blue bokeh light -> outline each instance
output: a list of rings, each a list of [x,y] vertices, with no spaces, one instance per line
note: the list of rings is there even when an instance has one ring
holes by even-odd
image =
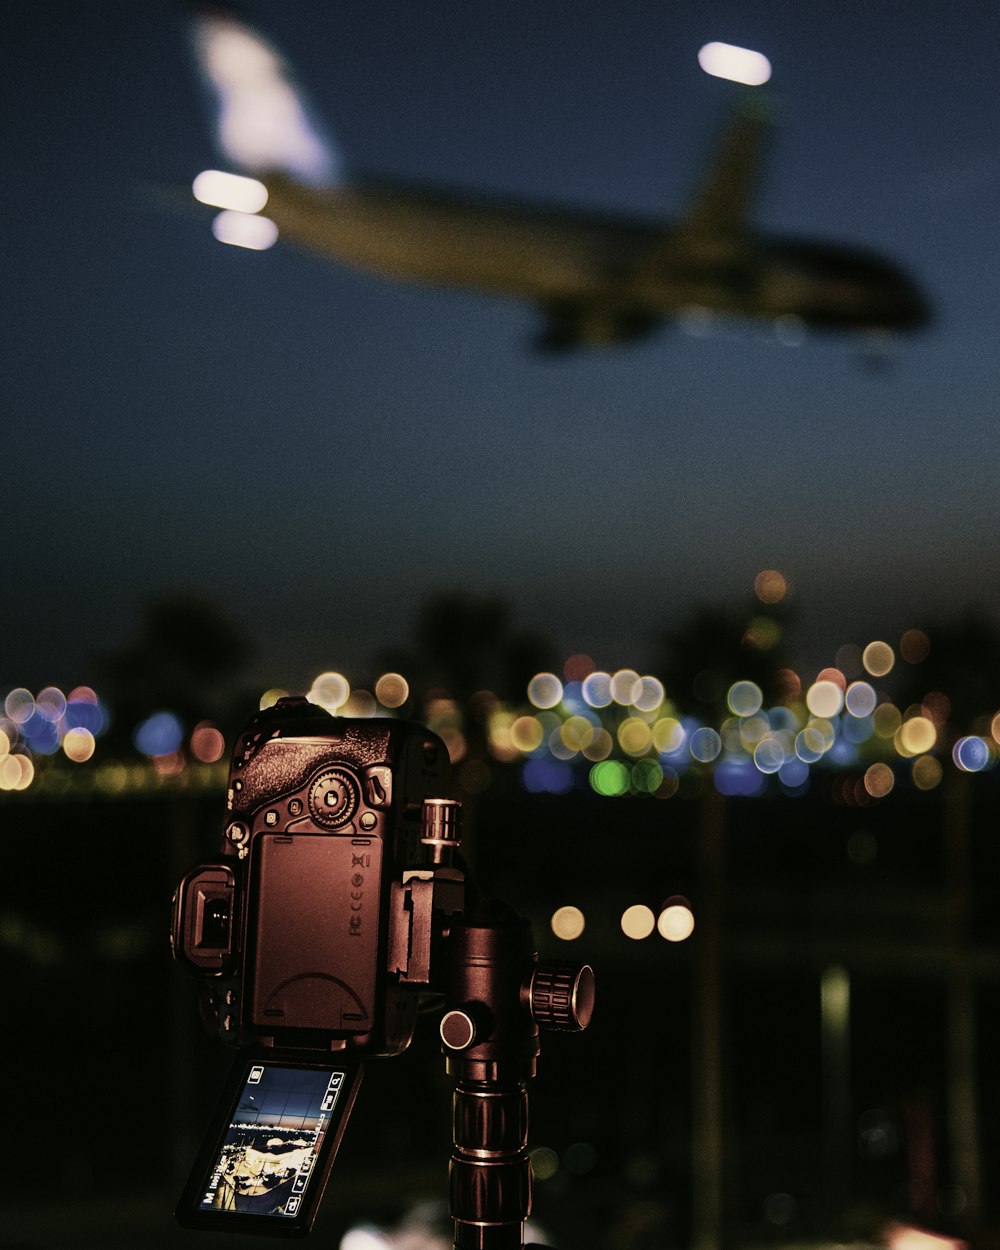
[[[155,757],[170,755],[179,749],[184,737],[183,727],[176,715],[168,711],[161,711],[155,713],[137,726],[134,732],[133,739],[138,750],[146,756]]]

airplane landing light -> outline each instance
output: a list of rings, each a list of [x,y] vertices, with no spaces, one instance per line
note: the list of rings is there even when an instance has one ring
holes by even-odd
[[[759,52],[720,42],[711,42],[702,47],[698,54],[699,65],[707,74],[750,86],[761,86],[771,78],[771,65],[768,59]]]
[[[220,242],[255,250],[267,250],[277,241],[278,229],[275,223],[268,218],[225,209],[214,218],[212,225],[212,230],[215,237]]]
[[[266,205],[268,194],[266,187],[258,180],[218,170],[204,170],[193,180],[192,189],[195,199],[206,205],[248,213],[256,213]]]

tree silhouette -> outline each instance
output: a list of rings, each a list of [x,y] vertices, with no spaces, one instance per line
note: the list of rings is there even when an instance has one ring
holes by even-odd
[[[412,647],[386,652],[382,660],[408,674],[411,684],[425,689],[440,688],[464,706],[477,691],[488,689],[507,701],[522,699],[530,676],[552,664],[552,647],[543,637],[531,632],[512,628],[510,608],[503,600],[455,589],[435,592],[420,605],[412,632]]]
[[[985,715],[992,717],[1000,707],[1000,627],[982,609],[970,608],[955,621],[928,625],[925,631],[931,644],[926,659],[912,665],[897,661],[892,675],[897,699],[901,705],[919,704],[929,692],[941,692],[947,697],[951,708],[950,721],[961,731],[967,730],[975,718]]]
[[[105,681],[116,716],[115,735],[129,734],[137,721],[157,710],[170,709],[187,725],[206,717],[226,721],[235,683],[252,651],[247,641],[213,603],[191,595],[176,595],[152,601],[145,608],[137,637],[128,646],[104,659]]]
[[[664,682],[668,696],[681,710],[716,717],[725,714],[727,691],[737,680],[751,680],[760,686],[767,701],[774,702],[782,698],[783,688],[777,673],[786,665],[781,616],[773,607],[765,612],[758,603],[743,611],[724,606],[700,605],[676,627],[660,635],[656,670]]]

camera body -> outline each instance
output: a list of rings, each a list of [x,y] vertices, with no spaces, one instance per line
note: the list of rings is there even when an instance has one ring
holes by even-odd
[[[450,764],[445,744],[425,727],[395,719],[338,719],[302,698],[286,698],[255,716],[237,742],[231,765],[223,846],[219,860],[197,866],[184,877],[175,895],[171,938],[175,956],[205,981],[205,1023],[231,1045],[304,1052],[351,1050],[359,1054],[397,1054],[409,1045],[416,1021],[421,975],[411,955],[415,938],[413,892],[423,877],[428,848],[420,846],[425,800],[445,792]]]

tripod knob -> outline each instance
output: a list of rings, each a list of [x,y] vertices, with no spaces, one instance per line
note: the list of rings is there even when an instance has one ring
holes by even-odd
[[[433,865],[439,865],[450,861],[451,853],[461,844],[461,803],[455,800],[443,798],[428,798],[423,801],[421,816],[421,843],[430,849]]]
[[[528,1008],[532,1018],[540,1027],[569,1032],[581,1031],[589,1025],[593,1011],[595,979],[592,968],[588,964],[578,965],[552,961],[542,961],[534,966],[527,984],[527,996]]]

